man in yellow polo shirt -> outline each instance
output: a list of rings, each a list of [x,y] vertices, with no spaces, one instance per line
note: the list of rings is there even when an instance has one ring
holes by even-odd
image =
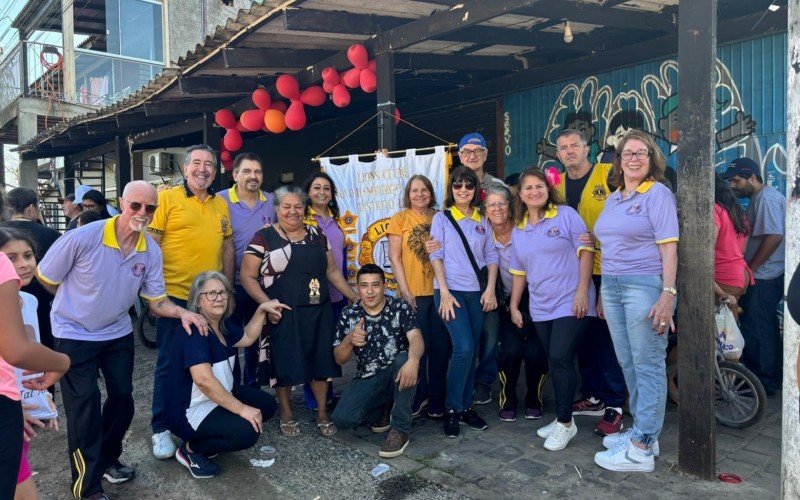
[[[578,357],[582,383],[582,398],[573,404],[573,415],[603,416],[594,429],[596,433],[604,436],[621,431],[623,421],[622,408],[626,399],[626,387],[624,377],[618,362],[608,328],[604,318],[591,318],[590,326],[578,348]],[[592,164],[589,160],[590,148],[584,135],[576,129],[566,129],[559,133],[556,143],[556,154],[566,170],[558,186],[558,192],[568,205],[576,210],[590,232],[604,207],[605,201],[612,190],[608,183],[608,178],[612,165],[608,163]],[[593,280],[599,296],[601,278],[600,273],[600,252],[595,252]]]
[[[183,166],[184,182],[172,188],[160,192],[158,196],[158,206],[147,232],[161,245],[164,267],[163,272],[167,295],[175,303],[185,308],[190,287],[196,275],[204,271],[221,271],[233,282],[235,262],[235,252],[227,202],[215,194],[211,186],[216,174],[217,161],[216,152],[210,147],[203,144],[187,148]],[[153,454],[159,460],[173,457],[176,447],[164,421],[164,399],[163,383],[173,335],[179,323],[170,318],[158,318],[157,325],[158,358],[156,366],[152,408]]]

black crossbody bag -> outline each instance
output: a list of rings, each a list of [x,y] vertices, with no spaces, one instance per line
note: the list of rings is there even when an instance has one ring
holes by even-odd
[[[485,292],[488,286],[488,267],[486,266],[479,268],[465,236],[462,230],[453,217],[450,210],[443,210],[444,214],[452,224],[459,235],[467,255],[478,280],[481,293]],[[504,294],[503,287],[499,275],[496,280],[495,289],[496,299],[499,301],[503,300]]]

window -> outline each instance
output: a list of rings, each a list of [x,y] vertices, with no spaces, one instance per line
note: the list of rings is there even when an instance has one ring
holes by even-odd
[[[162,9],[162,4],[151,0],[106,0],[107,52],[124,56],[153,61],[163,62]]]

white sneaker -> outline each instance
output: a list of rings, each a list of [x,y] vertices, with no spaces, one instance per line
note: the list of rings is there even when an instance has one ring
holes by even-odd
[[[577,434],[577,427],[573,418],[571,426],[567,426],[562,423],[557,422],[551,434],[545,439],[544,448],[553,451],[561,450],[565,448],[570,440]]]
[[[605,436],[603,439],[603,446],[608,449],[612,449],[616,447],[621,443],[627,443],[632,437],[632,429],[630,428],[620,433],[617,433]],[[655,457],[660,456],[660,449],[658,439],[652,443],[651,448]]]
[[[557,419],[555,419],[550,423],[543,427],[539,428],[536,432],[538,436],[544,438],[548,438],[554,430],[557,423]]]
[[[653,472],[655,467],[654,464],[654,456],[651,450],[644,452],[631,443],[626,446],[622,445],[605,451],[596,453],[594,459],[596,464],[605,469],[613,471],[628,472]]]
[[[152,452],[155,458],[160,460],[167,459],[174,457],[177,448],[169,431],[164,431],[164,432],[153,434],[151,439],[153,445]]]

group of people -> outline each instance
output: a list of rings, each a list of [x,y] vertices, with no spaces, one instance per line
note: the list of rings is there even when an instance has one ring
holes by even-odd
[[[254,446],[266,421],[279,411],[278,427],[283,436],[296,437],[302,430],[292,411],[292,387],[305,384],[306,406],[316,409],[317,429],[324,437],[363,424],[387,435],[378,455],[389,458],[401,455],[408,445],[414,416],[441,418],[445,437],[459,437],[462,424],[479,431],[489,427],[473,406],[492,402],[492,384],[499,379],[499,421],[515,421],[520,407],[516,389],[524,362],[526,394],[522,402],[526,420],[543,418],[542,388],[549,375],[555,396],[554,419],[536,431],[548,451],[563,450],[578,432],[574,415],[602,416],[593,430],[605,438],[594,462],[611,471],[654,471],[667,396],[665,354],[676,302],[678,221],[675,196],[664,183],[666,159],[649,134],[632,130],[620,142],[612,164],[590,164],[586,139],[578,130],[566,129],[556,138],[557,155],[565,170],[530,168],[503,181],[484,172],[488,144],[478,132],[465,135],[459,144],[460,165],[451,171],[440,210],[430,179],[416,174],[406,182],[402,210],[390,218],[387,234],[397,296],[388,295],[383,268],[369,263],[359,268],[354,289],[345,278],[346,252],[333,179],[315,172],[304,185],[263,192],[263,165],[256,154],[240,154],[233,163],[234,186],[217,194],[212,187],[218,164],[215,150],[205,145],[188,147],[183,165],[184,183],[159,192],[145,181],[129,182],[119,200],[120,213],[64,233],[36,236],[37,199],[9,193],[9,202],[22,228],[0,229],[0,261],[0,306],[7,321],[0,339],[0,425],[20,442],[0,445],[0,493],[15,490],[7,471],[19,471],[19,484],[32,486],[22,448],[21,386],[26,398],[35,392],[55,410],[45,390],[60,378],[75,498],[105,498],[101,479],[120,484],[135,477],[134,467],[121,463],[122,441],[135,412],[132,391],[134,345],[129,309],[141,295],[157,318],[158,351],[152,401],[152,451],[157,460],[174,457],[198,479],[220,474],[213,456]],[[774,297],[769,275],[780,243],[774,196],[747,159],[740,159],[726,172],[737,195],[752,197],[745,216],[725,182],[717,183],[715,221],[719,230],[714,292],[731,307],[743,304],[743,333],[748,320],[761,329],[764,303]],[[776,353],[765,333],[758,333],[752,359],[766,377]],[[356,373],[333,406],[331,382],[354,356]],[[48,416],[25,412],[27,435]],[[32,286],[34,271],[42,289],[31,300],[18,286]],[[622,409],[627,400],[634,422],[624,428]],[[97,374],[102,373],[108,398],[102,406]],[[82,193],[81,204],[91,205],[92,198]],[[244,348],[243,367],[239,366],[238,348]],[[260,388],[272,386],[277,398]]]

